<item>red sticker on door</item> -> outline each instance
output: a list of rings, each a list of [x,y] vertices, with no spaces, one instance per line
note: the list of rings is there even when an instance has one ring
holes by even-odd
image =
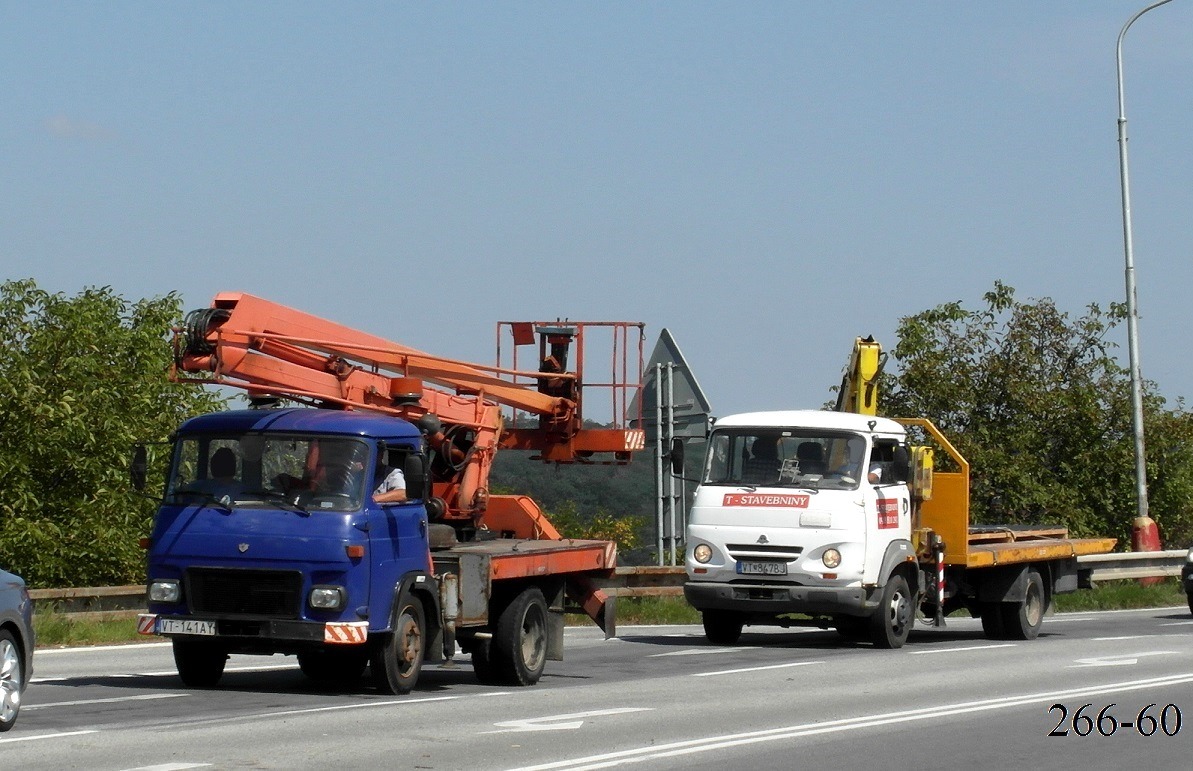
[[[898,527],[899,510],[899,499],[886,499],[880,498],[877,502],[877,527],[880,529],[888,529]]]

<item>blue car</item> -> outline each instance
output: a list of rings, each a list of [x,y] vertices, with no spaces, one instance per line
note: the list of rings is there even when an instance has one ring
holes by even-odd
[[[33,606],[24,581],[18,576],[0,568],[0,733],[9,730],[15,723],[20,709],[22,693],[32,673],[32,661],[34,645],[34,636],[32,624],[32,612]]]

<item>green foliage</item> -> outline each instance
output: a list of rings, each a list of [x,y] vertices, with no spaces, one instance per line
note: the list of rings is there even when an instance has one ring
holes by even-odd
[[[1092,590],[1055,595],[1056,610],[1062,612],[1186,606],[1187,600],[1180,578],[1169,578],[1153,585],[1145,586],[1134,580],[1109,581],[1100,583]]]
[[[36,587],[80,586],[134,583],[142,579],[144,556],[136,541],[148,533],[154,503],[131,489],[127,468],[134,443],[164,440],[186,417],[221,407],[221,399],[193,387],[171,384],[166,377],[173,355],[166,335],[181,318],[180,300],[175,294],[130,303],[107,288],[88,288],[72,298],[39,290],[31,279],[0,284],[0,562]]]
[[[497,455],[490,477],[490,485],[494,493],[512,493],[528,495],[535,500],[560,532],[569,537],[613,540],[619,544],[619,563],[628,564],[645,560],[646,554],[638,554],[644,544],[653,542],[654,503],[655,495],[651,463],[637,459],[625,466],[591,465],[555,465],[533,460],[521,453],[503,452]]]
[[[1112,535],[1126,539],[1135,509],[1133,441],[1128,373],[1117,361],[1107,335],[1125,316],[1125,308],[1115,303],[1107,312],[1092,304],[1076,319],[1059,310],[1050,299],[1017,302],[1013,289],[997,282],[980,310],[968,310],[956,301],[901,319],[894,356],[899,372],[888,380],[885,414],[929,417],[945,432],[971,464],[972,521],[1066,525],[1075,536]],[[1193,418],[1181,409],[1167,410],[1160,396],[1145,395],[1152,511],[1170,543],[1187,545],[1193,537]]]

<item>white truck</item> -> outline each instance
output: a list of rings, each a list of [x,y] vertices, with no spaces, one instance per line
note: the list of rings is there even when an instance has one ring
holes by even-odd
[[[877,365],[877,345],[861,339],[857,348],[841,390],[864,398],[841,399],[839,411],[797,410],[739,414],[717,420],[710,433],[704,467],[688,520],[684,595],[701,612],[707,639],[716,644],[735,644],[746,624],[833,626],[847,640],[870,640],[879,648],[901,648],[919,614],[931,625],[944,626],[944,617],[962,609],[979,618],[988,638],[1032,639],[1038,634],[1052,595],[1083,586],[1077,556],[1111,551],[1115,538],[1071,539],[1063,527],[969,526],[969,464],[929,420],[880,418],[874,414],[874,382],[881,367]],[[934,446],[911,447],[907,439],[909,427]],[[947,470],[935,470],[935,451],[948,455]],[[672,470],[682,470],[682,447],[672,451]]]

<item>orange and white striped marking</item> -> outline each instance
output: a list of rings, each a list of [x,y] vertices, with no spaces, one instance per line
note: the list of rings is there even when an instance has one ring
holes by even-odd
[[[324,642],[330,644],[361,644],[367,641],[368,633],[368,622],[330,622],[325,624]]]

